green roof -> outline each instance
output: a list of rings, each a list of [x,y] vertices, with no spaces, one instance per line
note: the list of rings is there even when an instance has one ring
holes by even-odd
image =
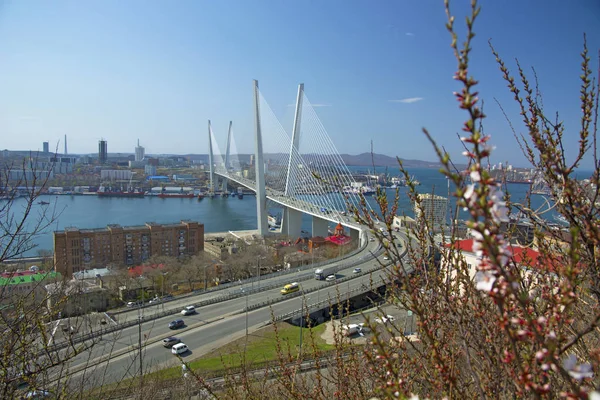
[[[16,285],[28,283],[39,282],[44,280],[48,278],[60,278],[60,273],[54,272],[50,272],[46,273],[41,273],[25,275],[17,275],[17,273],[13,276],[9,278],[0,277],[0,286],[11,285]]]

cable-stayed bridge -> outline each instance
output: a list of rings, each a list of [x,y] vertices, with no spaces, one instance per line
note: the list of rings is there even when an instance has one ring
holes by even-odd
[[[340,223],[349,229],[354,239],[366,240],[366,228],[355,222],[348,210],[348,205],[361,209],[360,189],[329,136],[304,92],[304,85],[300,84],[298,88],[292,134],[288,134],[259,90],[258,82],[254,80],[254,140],[255,144],[254,159],[241,161],[236,146],[230,121],[225,153],[220,151],[209,120],[208,127],[209,139],[210,191],[220,188],[226,192],[228,180],[255,191],[257,199],[258,234],[265,235],[269,232],[268,217],[269,201],[283,208],[281,232],[292,237],[300,237],[302,214],[312,215],[313,236],[327,236],[329,223]]]

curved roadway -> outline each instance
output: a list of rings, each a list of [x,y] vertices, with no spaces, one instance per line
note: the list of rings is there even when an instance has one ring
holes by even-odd
[[[179,364],[177,358],[167,349],[162,346],[162,339],[171,335],[179,337],[191,350],[182,357],[187,360],[192,360],[245,335],[246,327],[251,331],[271,322],[271,308],[264,307],[245,313],[244,308],[282,298],[279,287],[197,308],[197,314],[188,316],[174,315],[143,323],[141,329],[143,344],[143,363],[144,373],[157,369]],[[138,325],[114,333],[106,335],[87,352],[83,353],[69,362],[69,369],[76,380],[85,379],[85,387],[91,387],[139,375]],[[360,253],[355,256],[357,262],[350,265],[346,260],[347,267],[337,272],[338,280],[346,276],[351,278],[341,284],[310,279],[301,283],[301,288],[306,291],[317,290],[300,297],[293,298],[272,304],[272,309],[275,317],[297,313],[304,306],[335,299],[340,294],[366,292],[370,282],[384,282],[387,272],[374,257],[382,254],[379,243],[375,240],[366,246],[370,254]],[[168,323],[177,318],[184,319],[186,326],[180,330],[168,330]],[[360,267],[363,272],[374,271],[369,274],[352,274],[355,267]],[[181,300],[181,307],[192,304],[195,300],[187,299]],[[86,363],[90,370],[82,374]],[[270,279],[264,279],[260,284],[266,284]],[[314,274],[312,270],[301,273]],[[294,281],[290,275],[288,281]]]

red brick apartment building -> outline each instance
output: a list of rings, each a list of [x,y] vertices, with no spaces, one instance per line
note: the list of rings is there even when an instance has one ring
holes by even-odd
[[[68,278],[75,272],[96,267],[104,267],[111,263],[129,266],[142,263],[152,256],[166,256],[179,257],[196,255],[204,250],[204,224],[192,221],[183,221],[175,224],[160,224],[149,222],[142,226],[122,226],[117,224],[109,225],[105,228],[91,229],[81,229],[74,227],[68,227],[61,231],[55,231],[53,235],[54,241],[54,256],[55,270]]]

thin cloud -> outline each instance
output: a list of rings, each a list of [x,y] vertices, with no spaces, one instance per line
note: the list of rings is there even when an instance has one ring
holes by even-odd
[[[409,104],[417,102],[422,100],[425,98],[417,97],[412,97],[414,98],[409,98],[399,99],[389,100],[389,102],[396,103],[400,103]]]
[[[415,34],[411,32],[406,32],[405,35],[408,36],[415,36]]]

